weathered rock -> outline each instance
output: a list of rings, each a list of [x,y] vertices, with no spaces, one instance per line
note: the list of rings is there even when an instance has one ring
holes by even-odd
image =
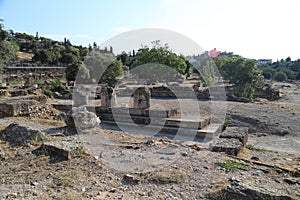
[[[100,120],[95,113],[91,112],[90,112],[86,109],[87,108],[83,106],[81,107],[73,107],[72,110],[68,111],[64,117],[64,120],[68,127],[69,128],[73,128],[81,130],[82,129],[87,129],[94,128],[99,126]]]
[[[83,150],[82,145],[81,147],[78,143],[70,141],[60,141],[56,142],[47,142],[43,143],[40,149],[47,154],[51,156],[57,156],[65,159],[68,160],[74,157],[79,155]]]
[[[29,107],[36,104],[36,101],[32,100],[19,100],[17,101],[1,101],[0,104],[0,117],[12,117],[28,115],[30,112]]]
[[[31,141],[42,141],[46,139],[45,134],[40,131],[41,130],[34,129],[28,126],[19,125],[19,124],[14,123],[12,124],[11,124],[7,127],[1,132],[1,138],[6,141],[13,145],[22,145],[30,142]]]
[[[242,141],[243,146],[245,146],[248,140],[248,128],[246,127],[227,127],[224,132],[221,133],[219,137],[222,138],[235,138],[240,140],[241,143]]]
[[[144,87],[141,87],[137,88],[134,92],[133,96],[134,100],[134,108],[143,108],[141,109],[149,108],[150,106],[150,90],[148,88]]]
[[[140,183],[140,179],[132,175],[128,174],[127,174],[123,176],[123,182],[126,184],[136,184]]]
[[[294,200],[298,198],[294,197],[291,193],[289,193],[287,189],[283,189],[282,185],[281,185],[274,181],[274,182],[267,180],[265,180],[257,182],[253,181],[254,180],[250,178],[247,180],[240,181],[234,180],[229,180],[231,181],[231,185],[224,188],[216,192],[211,193],[205,196],[211,200],[220,200],[218,199],[229,200],[235,199],[244,200],[251,200],[255,199],[270,200]]]
[[[101,90],[101,106],[105,107],[109,107],[113,106],[113,104],[115,100],[116,99],[112,99],[116,97],[112,95],[114,94],[112,93],[114,93],[112,88],[110,87],[102,87]]]
[[[243,145],[243,144],[239,139],[233,138],[219,138],[214,141],[214,142],[210,147],[212,151],[217,152],[225,152],[226,154],[233,155],[237,155],[241,149]]]

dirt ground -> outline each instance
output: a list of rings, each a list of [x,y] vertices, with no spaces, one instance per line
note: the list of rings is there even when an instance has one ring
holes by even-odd
[[[2,130],[11,123],[25,124],[54,136],[46,138],[52,142],[62,141],[71,142],[77,142],[83,145],[83,150],[70,159],[62,159],[44,152],[36,153],[42,143],[34,141],[30,144],[19,146],[13,146],[4,141],[0,141],[1,156],[0,167],[0,199],[131,199],[256,199],[300,199],[300,104],[292,99],[298,99],[297,87],[292,86],[284,91],[282,100],[271,102],[262,100],[251,103],[226,102],[226,122],[228,126],[249,126],[249,143],[256,148],[245,147],[238,156],[229,156],[222,153],[210,152],[206,144],[188,141],[173,141],[166,138],[161,138],[110,130],[96,129],[85,135],[65,136],[60,135],[64,122],[31,118],[8,118],[0,119],[0,129]],[[200,113],[207,116],[211,111],[209,101],[198,101]],[[165,100],[153,100],[158,106],[173,107],[181,105]],[[227,166],[221,163],[233,162]]]

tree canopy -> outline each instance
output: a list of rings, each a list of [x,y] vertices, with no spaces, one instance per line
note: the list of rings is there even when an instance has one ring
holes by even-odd
[[[234,86],[234,94],[240,97],[246,97],[252,99],[255,88],[262,87],[263,81],[262,71],[257,67],[256,62],[255,60],[247,60],[239,56],[235,56],[231,57],[224,57],[216,63],[222,76],[226,79],[230,81]]]
[[[143,67],[143,69],[138,72],[140,76],[145,76],[152,81],[165,79],[169,81],[174,81],[180,78],[180,74],[184,75],[187,67],[186,61],[183,56],[180,56],[170,50],[167,44],[163,45],[160,44],[160,41],[154,41],[151,48],[146,46],[139,49],[135,56],[135,58],[131,66],[133,68],[144,65],[147,65],[147,67]],[[170,67],[172,69],[166,69]]]

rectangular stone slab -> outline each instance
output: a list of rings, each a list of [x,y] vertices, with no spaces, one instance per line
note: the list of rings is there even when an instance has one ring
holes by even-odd
[[[222,138],[233,138],[238,139],[242,142],[243,146],[245,146],[248,140],[248,128],[246,127],[228,127],[224,130],[225,131],[221,133],[219,137]]]

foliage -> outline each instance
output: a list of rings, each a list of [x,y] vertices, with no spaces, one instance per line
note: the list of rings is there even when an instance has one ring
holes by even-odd
[[[244,164],[239,163],[235,161],[229,159],[225,159],[222,161],[218,161],[214,164],[217,166],[219,166],[224,168],[228,170],[237,169],[244,169],[248,168],[248,166]]]
[[[277,72],[274,77],[275,80],[278,81],[283,82],[287,80],[287,75],[283,72],[279,71],[281,72]]]
[[[112,53],[98,50],[94,50],[85,58],[84,63],[84,65],[88,71],[89,75],[89,79],[85,81],[94,82],[96,82],[105,83],[111,86],[116,82],[117,77],[121,76],[123,74],[122,63],[121,61],[115,59],[115,57]]]
[[[300,74],[298,77],[298,75],[300,71],[300,59],[294,61],[293,62],[289,56],[288,58],[279,60],[275,62],[265,64],[258,66],[263,70],[265,78],[268,78],[270,74],[268,73],[271,72],[273,76],[272,78],[274,78],[275,74],[278,72],[283,72],[287,77],[285,78],[289,79],[294,80],[299,80],[300,78]],[[282,76],[281,78],[284,78],[283,75],[282,74],[279,76]]]
[[[166,79],[169,81],[176,81],[179,77],[180,74],[184,76],[187,66],[186,62],[183,56],[179,56],[170,50],[166,43],[163,47],[160,43],[160,41],[154,41],[151,48],[145,46],[139,49],[135,56],[135,60],[131,66],[133,68],[144,65],[147,65],[147,67],[142,67],[144,72],[138,75],[144,75],[148,78],[151,78],[153,80]],[[170,67],[171,69],[167,70],[165,69]]]
[[[250,99],[252,99],[255,88],[259,88],[262,87],[263,82],[263,78],[261,70],[257,68],[255,60],[247,60],[239,56],[234,56],[232,57],[223,57],[222,60],[217,62],[219,66],[218,67],[221,74],[224,78],[228,80],[233,84],[234,84],[234,94],[237,96],[242,97],[246,97]]]
[[[272,151],[268,150],[261,148],[255,147],[255,146],[251,144],[247,144],[246,147],[248,149],[252,151],[263,152],[270,152]]]
[[[17,59],[17,57],[16,53],[18,49],[18,45],[15,43],[9,40],[9,36],[8,32],[3,29],[3,26],[2,21],[4,20],[0,20],[0,71],[2,71],[3,65],[5,63],[9,61],[12,61]]]

